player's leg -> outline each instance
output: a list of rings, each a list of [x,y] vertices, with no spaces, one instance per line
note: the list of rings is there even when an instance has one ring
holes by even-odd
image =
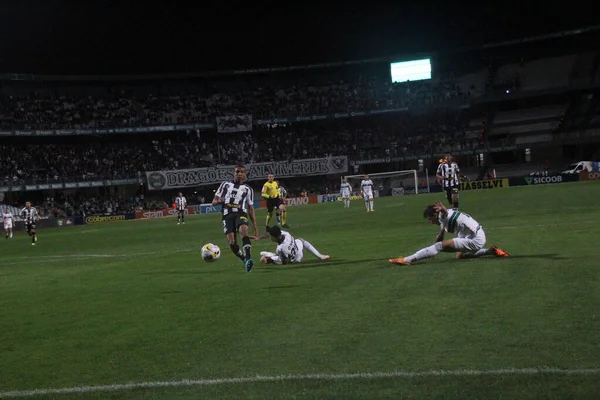
[[[458,209],[459,207],[459,189],[460,188],[456,187],[452,189],[451,195],[452,205],[454,209]]]
[[[303,249],[306,249],[318,258],[322,260],[326,260],[330,259],[330,256],[321,254],[311,243],[301,238],[297,239],[296,238],[296,242],[300,242],[302,245]]]
[[[369,200],[370,207],[370,211],[373,212],[374,210],[374,196],[371,196]]]
[[[278,208],[276,212],[276,216],[277,224],[280,225],[281,225],[281,213],[279,209]]]
[[[225,217],[222,221],[224,232],[231,250],[237,257],[244,261],[244,257],[237,242],[236,237],[236,230],[235,219],[230,217]]]
[[[13,236],[13,230],[12,225],[9,229],[10,233],[10,236],[9,236],[12,240]]]
[[[255,262],[252,259],[251,248],[252,250],[251,240],[248,234],[248,220],[247,216],[237,216],[236,223],[237,229],[241,236],[243,245],[242,248],[243,259],[246,270],[246,272],[250,272]]]
[[[445,187],[446,197],[448,202],[451,206],[453,205],[452,196],[452,188],[447,187],[446,189]]]
[[[286,228],[290,228],[289,227],[287,224],[287,211],[285,206],[283,203],[278,206],[278,209],[281,213],[281,221],[282,227]]]
[[[33,224],[31,224],[31,231],[32,245],[35,245],[35,242],[37,242],[37,239],[35,225]]]
[[[274,205],[272,199],[268,199],[266,200],[267,210],[266,223],[265,227],[269,227],[270,221],[273,215]]]
[[[454,238],[455,248],[459,251],[456,255],[456,259],[461,259],[479,257],[490,255],[498,257],[507,257],[510,255],[503,250],[493,245],[488,248],[484,248],[486,241],[486,236],[484,231],[480,228],[474,236],[470,238]]]
[[[8,239],[9,237],[9,230],[8,226],[4,226],[5,230],[5,239]]]
[[[413,262],[434,257],[441,252],[455,252],[456,250],[454,240],[456,239],[448,239],[434,244],[428,247],[422,249],[418,251],[412,255],[405,257],[399,257],[389,260],[389,262],[394,264],[411,265]]]
[[[182,225],[183,224],[185,224],[185,210],[181,210],[180,212],[181,218]]]
[[[364,200],[367,213],[368,212],[370,211],[369,204],[369,196],[370,195],[366,194],[363,196]]]

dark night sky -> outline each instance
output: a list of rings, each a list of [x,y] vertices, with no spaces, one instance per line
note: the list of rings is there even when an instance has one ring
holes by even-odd
[[[357,2],[264,3],[260,6],[223,0],[212,5],[208,2],[202,7],[185,6],[183,2],[172,2],[170,8],[123,6],[86,7],[67,5],[57,7],[25,5],[0,7],[0,72],[33,73],[136,73],[186,72],[288,65],[378,57],[475,45],[600,23],[593,11],[579,7],[571,1],[567,10],[563,1],[540,10],[529,2],[495,2],[461,6],[456,2],[442,2],[443,6],[423,1],[408,5],[377,5],[372,1],[360,6]]]

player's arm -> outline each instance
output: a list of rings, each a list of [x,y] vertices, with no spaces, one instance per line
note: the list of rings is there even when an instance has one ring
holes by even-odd
[[[437,169],[436,174],[436,178],[441,180],[445,180],[445,177],[441,175],[441,168],[442,164],[440,164]]]
[[[440,242],[444,240],[445,228],[444,230],[443,226],[439,233],[437,237],[436,238],[435,243]]]
[[[212,201],[212,205],[216,205],[221,203],[222,201],[221,196],[222,198],[223,192],[223,190],[225,183],[224,181],[219,187],[215,193],[214,197]]]
[[[267,184],[266,182],[263,186],[261,193],[261,196],[266,199],[268,199],[271,197],[268,194],[269,189]]]
[[[254,205],[254,194],[253,190],[249,187],[249,193],[247,198],[248,204],[249,217],[252,223],[255,236],[259,236],[258,226],[256,220],[255,210]]]
[[[469,180],[469,178],[461,172],[457,164],[455,166],[455,170],[458,176],[463,180]]]

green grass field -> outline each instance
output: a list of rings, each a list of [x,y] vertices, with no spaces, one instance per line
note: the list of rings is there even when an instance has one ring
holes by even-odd
[[[39,243],[33,248],[26,234],[20,231],[12,241],[0,241],[0,398],[16,396],[50,399],[392,399],[404,398],[449,399],[597,399],[600,394],[600,214],[598,210],[600,184],[594,182],[463,192],[460,207],[483,224],[489,243],[498,245],[512,254],[509,259],[486,258],[458,261],[448,253],[410,267],[393,266],[386,261],[391,257],[409,254],[432,243],[438,229],[421,218],[423,207],[442,194],[376,199],[376,213],[366,213],[360,200],[347,209],[332,203],[291,208],[288,217],[292,233],[310,241],[333,260],[323,263],[306,254],[303,264],[287,266],[258,266],[249,274],[230,252],[223,236],[218,215],[189,216],[186,225],[177,226],[173,219],[128,221],[39,231]],[[202,261],[198,250],[207,241],[220,245],[224,256],[211,265]],[[165,381],[164,386],[88,388],[92,386]],[[72,392],[13,393],[9,392],[76,387]],[[254,254],[275,247],[267,240],[254,245]],[[260,225],[264,224],[265,210],[258,210]]]

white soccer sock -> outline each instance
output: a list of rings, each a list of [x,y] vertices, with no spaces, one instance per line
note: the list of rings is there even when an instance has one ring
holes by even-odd
[[[348,209],[350,206],[350,200],[348,199],[345,200],[346,206]]]
[[[302,241],[304,247],[314,255],[319,258],[323,257],[322,256],[322,255],[312,244],[307,241],[303,239],[299,239]]]
[[[438,242],[433,245],[420,250],[411,256],[405,257],[405,261],[410,262],[416,261],[428,258],[431,258],[437,255],[442,249],[442,242]]]
[[[484,256],[490,254],[490,253],[489,249],[480,249],[475,253],[475,257],[479,257]]]
[[[10,232],[10,236],[8,237],[12,238],[13,236],[13,232]]]
[[[374,209],[374,201],[372,200],[370,200],[370,208],[372,212]]]
[[[369,202],[367,201],[365,201],[365,206],[367,211],[369,211]]]

